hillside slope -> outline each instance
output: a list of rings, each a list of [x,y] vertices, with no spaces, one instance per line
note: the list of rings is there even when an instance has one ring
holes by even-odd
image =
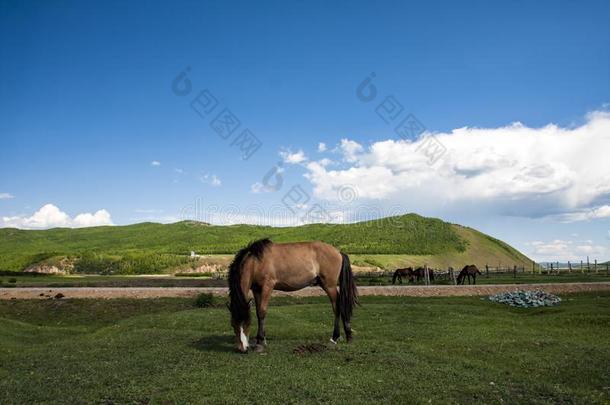
[[[432,260],[440,265],[446,262],[456,267],[455,261],[478,262],[477,258],[504,263],[523,264],[529,262],[526,257],[508,245],[472,229],[450,224],[434,218],[427,218],[414,214],[399,216],[351,224],[315,224],[296,227],[285,227],[279,228],[249,225],[219,226],[186,221],[172,224],[143,223],[125,226],[99,227],[75,229],[60,228],[45,230],[0,229],[0,270],[22,270],[33,264],[52,258],[71,256],[85,263],[103,260],[110,266],[123,261],[132,261],[128,272],[139,272],[138,267],[155,272],[183,263],[191,250],[201,254],[233,254],[250,241],[268,236],[277,242],[312,240],[322,240],[334,245],[346,252],[357,256],[370,255],[388,255]]]
[[[506,243],[473,229],[459,225],[451,224],[452,229],[466,243],[466,249],[461,251],[453,250],[448,250],[442,253],[422,255],[406,254],[381,254],[377,255],[359,254],[353,256],[353,261],[357,264],[364,266],[374,266],[386,269],[394,269],[400,267],[428,265],[433,268],[444,269],[450,266],[456,269],[460,269],[467,264],[475,264],[482,270],[487,264],[491,267],[511,268],[514,266],[523,267],[527,270],[531,269],[532,262],[529,258]]]

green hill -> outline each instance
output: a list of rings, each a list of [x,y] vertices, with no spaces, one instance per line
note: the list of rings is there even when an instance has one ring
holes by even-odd
[[[231,255],[250,241],[268,236],[277,242],[313,240],[323,240],[351,254],[362,262],[388,267],[413,260],[424,260],[430,265],[458,267],[462,263],[498,263],[523,265],[530,262],[525,256],[506,244],[472,229],[450,224],[437,219],[410,214],[351,224],[315,224],[296,227],[277,227],[246,225],[218,226],[189,221],[167,224],[145,223],[123,226],[113,226],[73,229],[59,228],[47,230],[21,230],[9,228],[0,229],[0,270],[19,271],[39,262],[71,258],[76,265],[75,270],[80,272],[97,271],[101,267],[112,273],[155,273],[181,266],[189,261],[188,254],[192,251],[202,254],[220,254]]]

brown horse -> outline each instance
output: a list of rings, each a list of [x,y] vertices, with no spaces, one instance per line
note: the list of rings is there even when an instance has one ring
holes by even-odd
[[[471,276],[473,279],[473,284],[477,285],[476,284],[476,276],[482,274],[477,267],[473,264],[469,265],[466,265],[460,272],[457,278],[457,284],[464,284],[465,278],[468,277],[468,282],[470,286],[471,283]]]
[[[425,268],[423,267],[419,267],[413,271],[413,277],[410,281],[415,281],[416,278],[419,283],[423,277],[425,280]],[[434,281],[434,272],[432,269],[428,268],[429,279],[431,283],[432,282]]]
[[[255,299],[258,327],[256,338],[256,350],[261,351],[266,344],[265,333],[265,319],[272,290],[295,291],[313,285],[320,285],[330,298],[334,313],[334,326],[331,342],[336,343],[340,336],[339,318],[343,321],[343,325],[347,341],[351,342],[352,336],[350,321],[354,307],[358,302],[358,293],[348,256],[332,246],[322,242],[274,243],[267,238],[251,243],[237,253],[229,269],[229,284],[231,321],[237,340],[237,349],[242,352],[247,352],[250,321],[250,301],[246,298],[251,290]]]
[[[410,282],[413,281],[414,277],[414,272],[412,267],[409,267],[405,268],[400,268],[395,271],[392,278],[392,284],[396,284],[395,283],[398,278],[399,283],[402,284],[402,277],[403,277],[407,278]]]

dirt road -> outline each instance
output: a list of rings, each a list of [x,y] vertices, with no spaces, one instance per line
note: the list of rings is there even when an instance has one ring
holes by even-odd
[[[193,297],[201,293],[209,293],[220,296],[227,295],[227,289],[222,287],[151,287],[147,288],[135,287],[121,288],[79,287],[43,288],[0,288],[0,298],[5,300],[14,299],[85,298],[109,299],[116,298],[133,298],[137,299],[171,297]],[[361,296],[371,295],[384,296],[417,296],[422,297],[445,296],[466,296],[489,295],[505,291],[524,290],[541,290],[551,293],[560,293],[602,291],[610,291],[610,282],[598,282],[594,283],[563,283],[527,284],[513,285],[515,284],[464,286],[363,286],[358,288]],[[315,286],[295,292],[287,293],[277,291],[273,294],[277,296],[286,295],[303,297],[324,295],[323,291]]]

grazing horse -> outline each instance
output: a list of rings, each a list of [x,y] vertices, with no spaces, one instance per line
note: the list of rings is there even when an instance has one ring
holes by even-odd
[[[354,306],[358,303],[358,293],[348,256],[332,246],[322,242],[274,243],[268,239],[262,239],[251,243],[236,254],[229,268],[229,286],[231,322],[236,336],[238,350],[244,353],[248,351],[248,339],[250,323],[250,302],[247,298],[249,291],[253,293],[258,321],[258,329],[256,337],[256,350],[261,352],[266,344],[265,333],[265,318],[270,297],[273,290],[294,291],[313,285],[319,285],[327,294],[330,299],[334,313],[334,326],[331,342],[336,344],[340,336],[339,320],[342,320],[347,342],[352,341],[352,332],[350,322]]]
[[[465,278],[468,277],[469,286],[471,283],[471,276],[473,279],[473,284],[477,285],[476,284],[476,276],[482,274],[477,267],[473,264],[469,265],[466,265],[460,272],[457,278],[457,284],[464,284]]]
[[[395,271],[393,276],[392,279],[392,284],[396,284],[395,283],[398,278],[399,283],[402,284],[402,277],[404,277],[413,282],[414,272],[412,267],[408,267],[406,268],[400,268]]]
[[[423,277],[425,280],[425,271],[426,271],[424,267],[418,267],[418,268],[414,270],[413,275],[412,282],[416,278],[419,283]],[[431,283],[432,282],[434,281],[434,272],[432,269],[428,268],[429,279]]]

